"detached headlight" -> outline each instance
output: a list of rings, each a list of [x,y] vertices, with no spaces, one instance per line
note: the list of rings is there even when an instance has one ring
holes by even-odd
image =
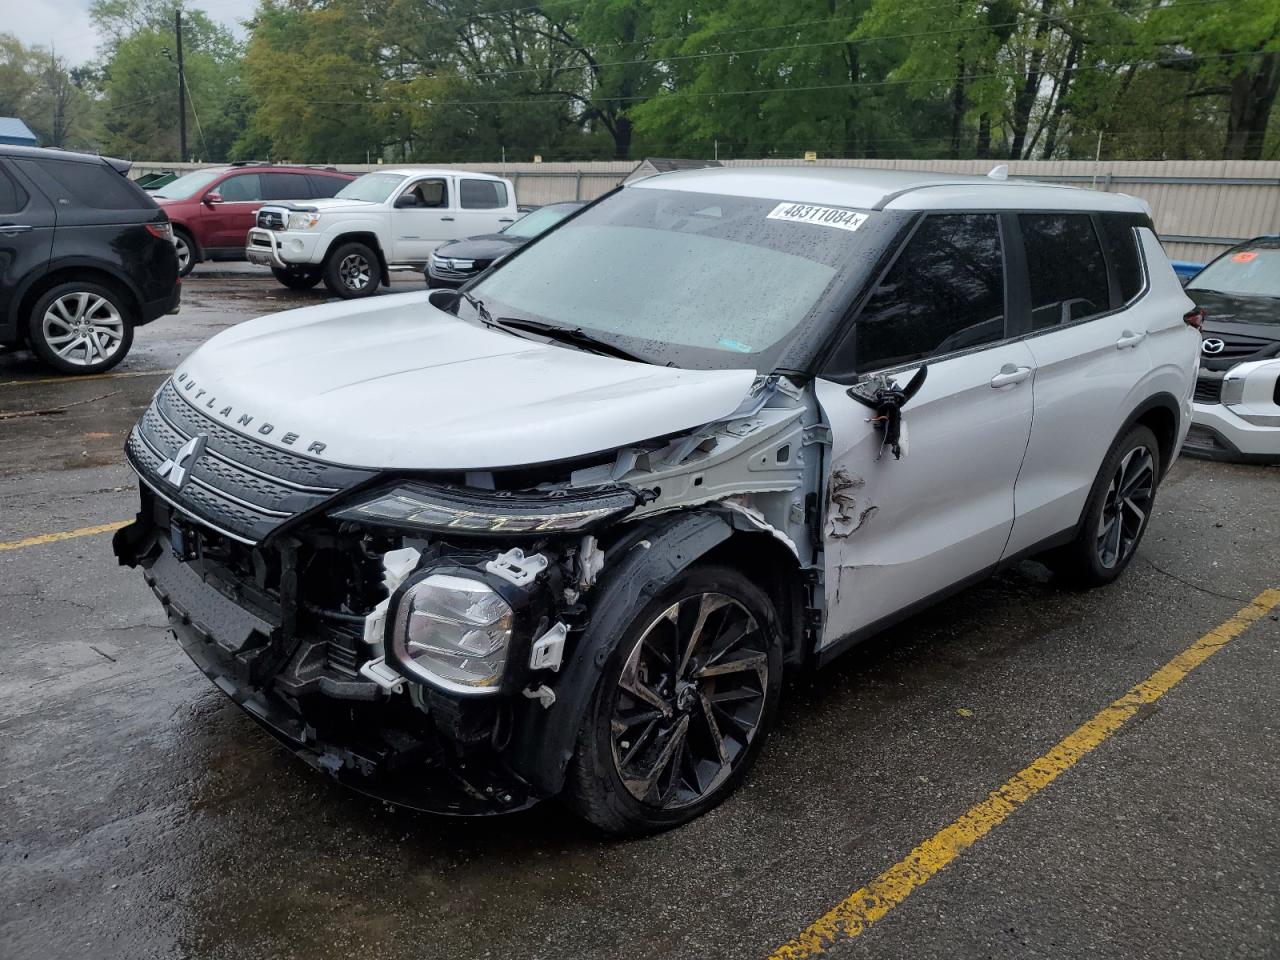
[[[637,495],[624,488],[610,488],[580,493],[557,491],[566,494],[500,492],[406,482],[375,493],[364,500],[344,507],[330,514],[336,519],[467,536],[496,533],[530,535],[586,531],[629,514],[639,503]]]
[[[292,230],[302,230],[314,228],[318,223],[320,219],[320,214],[315,212],[292,212],[288,214],[287,225],[287,229]]]
[[[513,614],[511,606],[495,591],[483,581],[447,574],[432,574],[408,587],[401,596],[392,618],[390,644],[399,655],[396,659],[420,673],[419,679],[450,691],[473,694],[499,692],[512,634]]]

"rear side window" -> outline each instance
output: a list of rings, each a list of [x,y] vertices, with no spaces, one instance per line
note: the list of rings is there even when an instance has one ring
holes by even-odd
[[[66,196],[56,199],[71,199],[85,207],[103,210],[126,210],[147,208],[150,204],[145,194],[128,179],[104,163],[41,159],[36,165],[51,177],[66,192]]]
[[[308,178],[301,174],[281,173],[261,174],[264,200],[303,200],[312,198],[311,188]]]
[[[332,197],[351,181],[336,177],[312,175],[308,177],[312,187],[312,196],[316,198],[325,198]]]
[[[1033,330],[1039,330],[1077,321],[1107,311],[1110,303],[1107,269],[1090,214],[1022,214],[1019,219],[1024,241],[1030,286]]]
[[[1134,226],[1122,218],[1102,214],[1101,219],[1103,238],[1120,290],[1122,303],[1127,303],[1137,296],[1144,284],[1142,261],[1138,246],[1138,237]]]
[[[507,205],[507,193],[505,184],[496,181],[463,179],[459,186],[461,205],[463,209],[491,209],[502,208]]]
[[[227,178],[216,188],[225,202],[259,201],[263,199],[260,176],[256,174],[241,174]]]
[[[0,168],[0,215],[14,214],[23,210],[27,206],[28,196],[26,191],[12,180],[4,171]]]
[[[998,220],[994,214],[946,214],[927,217],[912,236],[903,252],[869,297],[856,323],[856,360],[859,371],[891,366],[1000,340],[1004,335],[1005,290],[1002,247]]]

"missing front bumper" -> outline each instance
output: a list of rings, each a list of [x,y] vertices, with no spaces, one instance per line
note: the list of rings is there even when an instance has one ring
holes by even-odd
[[[280,625],[268,612],[245,609],[205,582],[190,565],[177,559],[163,544],[144,575],[165,609],[172,633],[195,664],[227,696],[307,764],[359,792],[404,807],[437,814],[475,816],[509,813],[530,807],[541,798],[490,751],[470,752],[462,760],[434,730],[427,717],[414,730],[396,722],[396,712],[408,705],[383,695],[373,683],[310,675],[297,662],[306,650],[280,648]],[[348,689],[326,696],[324,680],[349,688],[361,687],[367,695]],[[277,683],[274,674],[288,662],[289,681]],[[291,686],[300,696],[280,693]]]

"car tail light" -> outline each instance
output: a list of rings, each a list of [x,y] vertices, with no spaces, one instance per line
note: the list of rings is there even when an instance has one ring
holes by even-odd
[[[1201,330],[1205,319],[1205,311],[1199,307],[1196,308],[1184,314],[1183,321],[1189,326],[1197,330]]]
[[[161,223],[148,223],[145,225],[148,232],[154,237],[167,240],[172,241],[173,237],[172,225],[168,221]]]

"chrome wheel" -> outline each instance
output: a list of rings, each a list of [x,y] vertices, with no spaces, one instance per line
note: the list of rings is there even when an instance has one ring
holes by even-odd
[[[50,303],[43,316],[41,326],[44,341],[56,357],[74,366],[90,366],[106,361],[119,352],[124,342],[125,322],[116,306],[103,296],[86,292],[72,292],[59,297]]]
[[[353,253],[346,256],[340,261],[338,272],[340,278],[345,287],[356,292],[364,290],[369,284],[371,279],[371,266],[367,258],[360,254]]]
[[[671,810],[693,804],[715,791],[738,765],[761,726],[769,680],[768,637],[743,604],[721,593],[704,593],[684,598],[666,609],[645,629],[623,665],[615,693],[610,732],[614,765],[630,796],[648,805]]]
[[[192,255],[190,246],[184,237],[179,233],[174,232],[174,244],[177,257],[180,275],[186,275],[189,271],[191,267],[191,257]]]
[[[1154,458],[1146,447],[1138,446],[1129,451],[1120,462],[1107,489],[1096,533],[1096,547],[1098,560],[1103,568],[1112,569],[1127,559],[1133,550],[1149,517],[1154,498],[1155,484]]]

